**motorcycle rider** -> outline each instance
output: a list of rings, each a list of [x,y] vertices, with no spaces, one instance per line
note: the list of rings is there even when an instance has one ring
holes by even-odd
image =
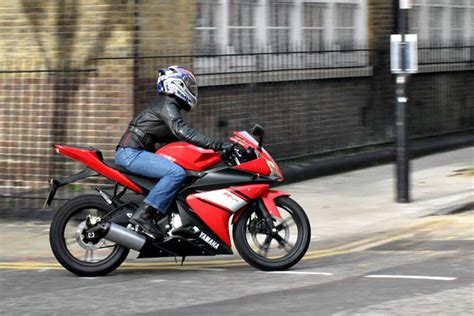
[[[158,96],[147,105],[144,110],[139,113],[131,120],[126,131],[121,138],[116,150],[115,162],[119,165],[136,174],[152,178],[161,178],[145,198],[143,203],[131,218],[130,222],[141,227],[146,232],[156,238],[161,237],[161,231],[153,224],[153,219],[158,220],[168,212],[169,207],[185,178],[185,171],[178,165],[164,157],[154,153],[158,146],[179,140],[188,142],[202,148],[211,149],[215,151],[229,151],[234,145],[209,138],[187,125],[181,115],[180,110],[190,111],[194,109],[197,103],[198,91],[194,75],[188,70],[178,65],[160,69],[157,84]]]

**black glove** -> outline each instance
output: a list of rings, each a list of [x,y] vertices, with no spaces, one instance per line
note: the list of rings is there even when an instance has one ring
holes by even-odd
[[[222,142],[220,145],[218,150],[223,156],[227,156],[233,152],[236,145],[233,143],[226,142]]]

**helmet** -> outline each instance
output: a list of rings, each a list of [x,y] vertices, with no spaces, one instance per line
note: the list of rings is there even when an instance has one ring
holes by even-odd
[[[157,88],[159,93],[167,95],[175,96],[180,102],[184,109],[184,110],[189,111],[193,109],[197,102],[197,84],[194,75],[188,70],[180,66],[175,65],[167,68],[164,68],[159,71],[159,76],[157,82]]]

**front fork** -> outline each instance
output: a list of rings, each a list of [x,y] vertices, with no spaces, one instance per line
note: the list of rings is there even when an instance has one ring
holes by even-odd
[[[264,219],[269,233],[276,232],[273,230],[275,230],[273,218],[269,211],[264,204],[261,198],[256,201],[256,213],[258,217],[259,218]]]

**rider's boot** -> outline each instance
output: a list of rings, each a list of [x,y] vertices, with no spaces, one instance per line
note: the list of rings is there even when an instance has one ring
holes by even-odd
[[[146,233],[152,236],[156,240],[163,239],[163,235],[154,222],[158,222],[164,215],[160,212],[151,206],[143,203],[130,219],[130,222],[135,225],[139,225]]]

